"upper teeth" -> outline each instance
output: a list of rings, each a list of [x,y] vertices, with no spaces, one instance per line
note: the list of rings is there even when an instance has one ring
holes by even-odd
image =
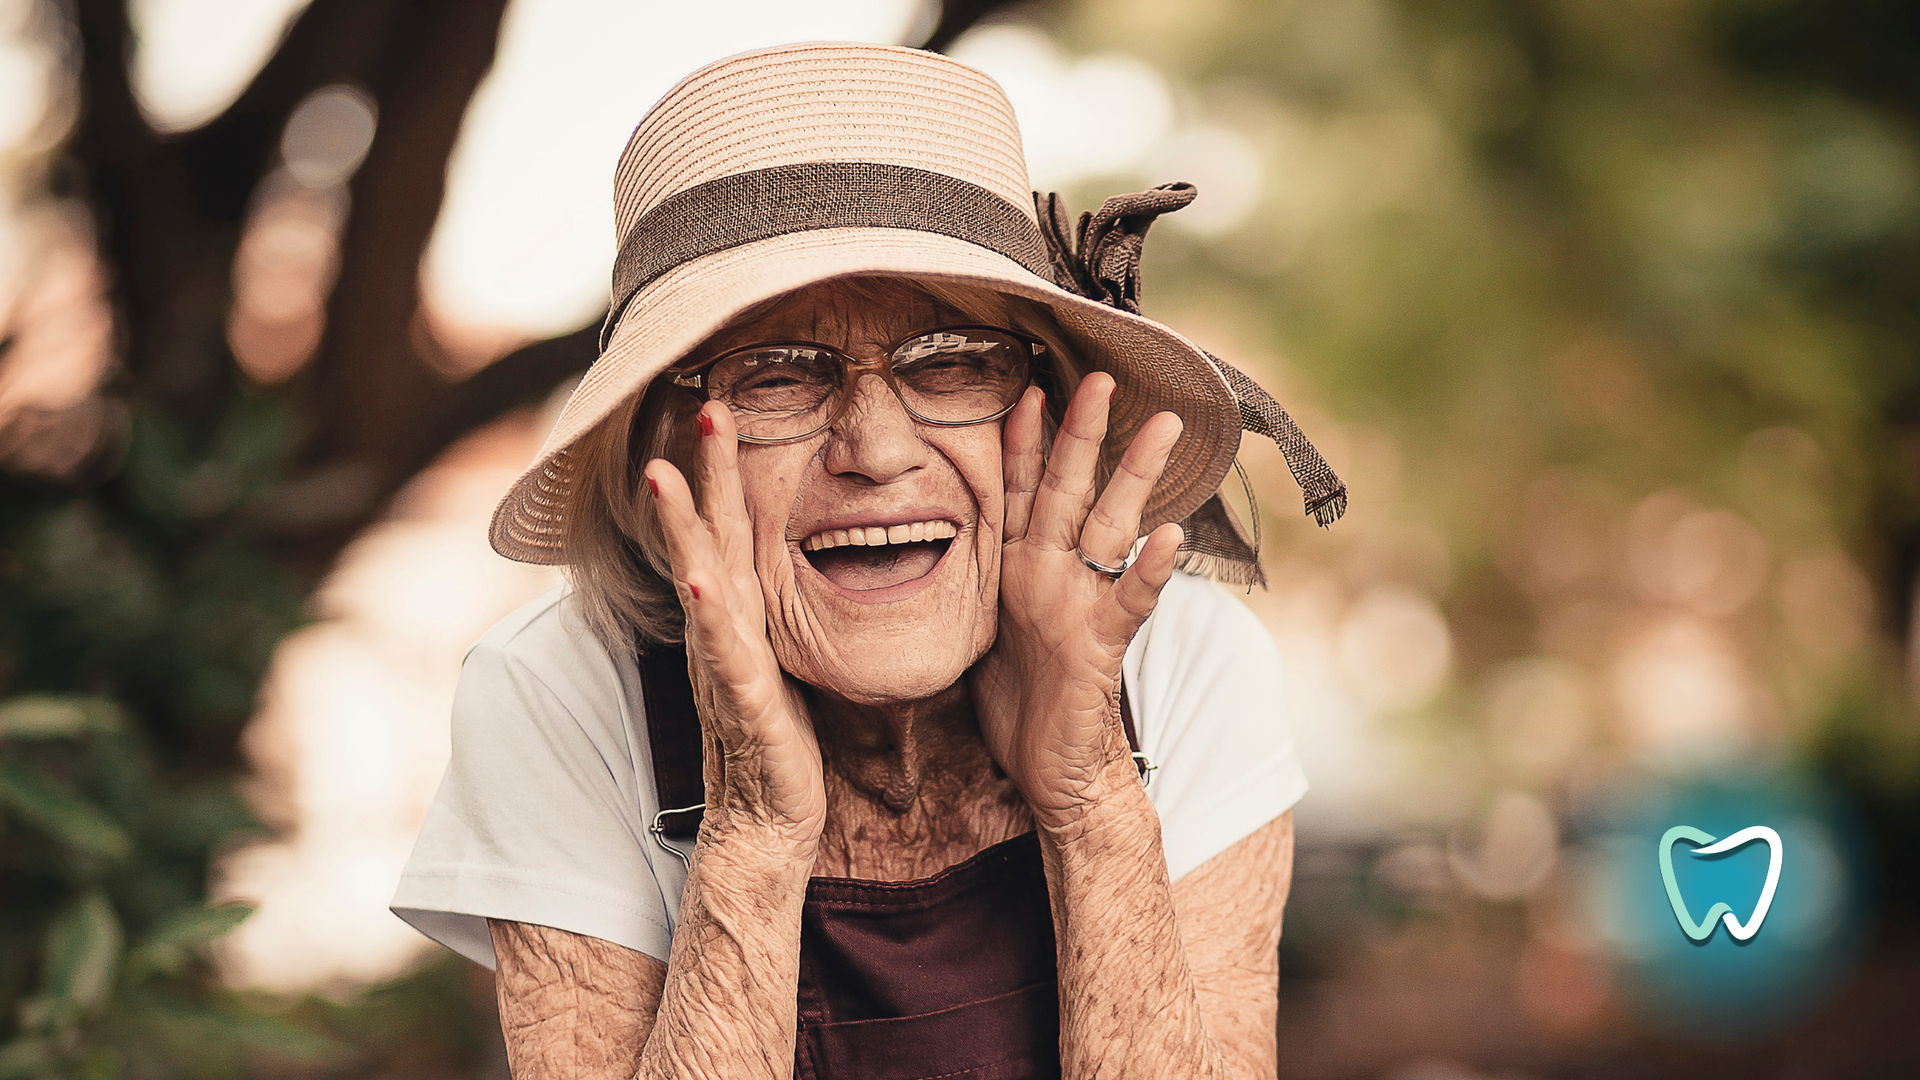
[[[826,530],[806,538],[802,544],[803,550],[812,551],[851,545],[858,546],[878,546],[954,538],[957,534],[957,526],[943,519],[882,527],[862,527]]]

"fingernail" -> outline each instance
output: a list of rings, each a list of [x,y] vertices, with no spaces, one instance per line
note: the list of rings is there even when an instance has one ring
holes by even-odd
[[[687,584],[691,597],[697,601],[700,597],[700,591],[696,584],[689,582]]]
[[[652,477],[647,477],[646,483],[652,495],[657,498],[659,495],[659,488],[657,483]]]
[[[714,432],[714,425],[711,417],[703,412],[697,416],[697,425],[700,435],[705,436],[711,436]]]

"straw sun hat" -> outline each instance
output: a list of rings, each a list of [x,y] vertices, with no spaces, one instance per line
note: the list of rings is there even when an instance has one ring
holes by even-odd
[[[1044,303],[1091,369],[1108,371],[1117,382],[1104,456],[1111,467],[1143,421],[1170,409],[1186,424],[1141,522],[1142,533],[1166,521],[1186,522],[1182,566],[1241,583],[1260,580],[1256,547],[1217,498],[1245,428],[1278,441],[1317,521],[1328,525],[1344,511],[1347,491],[1279,406],[1247,377],[1205,353],[1176,332],[1139,314],[1137,268],[1142,236],[1154,217],[1192,201],[1192,187],[1181,183],[1110,201],[1072,226],[1056,197],[1030,193],[1014,113],[998,84],[974,69],[932,52],[863,44],[811,43],[748,52],[705,66],[677,84],[641,121],[622,154],[614,185],[619,250],[600,355],[572,393],[533,465],[518,479],[495,511],[489,537],[498,553],[521,562],[562,562],[563,515],[572,478],[568,448],[671,364],[749,307],[810,284],[853,275],[896,275],[983,287]]]

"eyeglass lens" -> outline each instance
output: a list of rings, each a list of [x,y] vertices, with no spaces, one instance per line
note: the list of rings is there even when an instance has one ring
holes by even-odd
[[[890,358],[893,380],[904,406],[919,419],[943,424],[983,422],[1008,408],[1027,384],[1030,357],[1027,343],[1010,334],[981,329],[936,330],[913,338],[896,348]],[[848,377],[844,358],[823,346],[794,345],[753,346],[722,356],[707,372],[709,394],[733,410],[740,434],[756,439],[778,439],[805,436],[825,426]]]

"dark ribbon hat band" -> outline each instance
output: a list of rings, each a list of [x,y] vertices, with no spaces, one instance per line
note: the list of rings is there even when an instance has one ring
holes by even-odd
[[[1001,253],[1046,280],[1054,277],[1053,263],[1040,233],[1023,209],[981,186],[940,173],[896,165],[818,162],[778,166],[728,175],[678,192],[645,213],[622,240],[613,273],[613,303],[599,340],[604,350],[623,312],[642,288],[682,264],[732,248],[794,232],[851,227],[907,229],[946,235]]]
[[[680,265],[722,251],[793,232],[850,227],[906,229],[945,235],[997,252],[1065,290],[1138,315],[1141,255],[1145,233],[1159,215],[1185,207],[1197,195],[1191,184],[1168,184],[1145,192],[1116,196],[1072,222],[1058,194],[1034,195],[1040,227],[1022,209],[983,187],[937,172],[885,164],[816,162],[773,167],[728,175],[678,192],[644,213],[621,241],[613,273],[613,302],[599,339],[603,351],[628,305],[642,288]],[[1208,354],[1237,399],[1244,429],[1274,439],[1302,490],[1307,513],[1324,528],[1346,511],[1347,488],[1278,403],[1247,375]],[[1257,517],[1252,535],[1242,530],[1216,494],[1189,519],[1183,566],[1242,583],[1264,582],[1257,560]]]

